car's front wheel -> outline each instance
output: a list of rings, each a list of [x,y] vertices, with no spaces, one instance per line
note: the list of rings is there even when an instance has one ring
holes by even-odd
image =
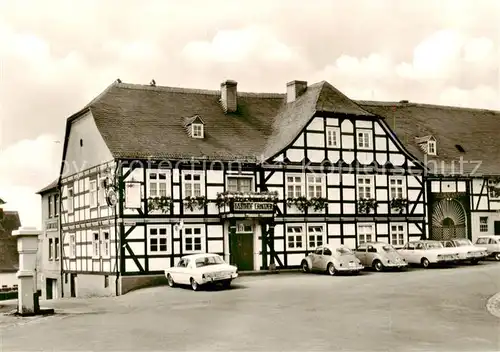
[[[306,260],[303,260],[301,264],[301,268],[304,273],[308,273],[310,270],[309,266]]]
[[[167,276],[167,282],[169,287],[174,287],[175,285],[175,283],[171,275],[169,273]]]
[[[192,277],[190,280],[191,287],[193,291],[198,291],[199,289],[199,285]]]
[[[333,264],[334,263],[329,263],[327,267],[327,273],[332,276],[336,274],[336,270]]]
[[[379,272],[383,271],[383,265],[381,261],[379,260],[375,260],[372,265],[375,271]]]
[[[422,258],[421,261],[422,266],[425,268],[429,268],[430,264],[429,260],[426,258]]]
[[[500,251],[499,253],[495,253],[495,257],[494,257],[496,261],[500,261]]]

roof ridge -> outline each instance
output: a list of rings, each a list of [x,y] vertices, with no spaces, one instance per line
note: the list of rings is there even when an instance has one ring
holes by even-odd
[[[450,109],[457,110],[480,111],[487,112],[500,113],[500,110],[488,109],[483,108],[463,107],[447,105],[434,104],[411,102],[405,103],[401,102],[391,101],[382,101],[360,100],[352,100],[359,104],[369,106],[398,106],[407,107],[411,106],[431,108]]]
[[[200,94],[219,96],[220,94],[220,90],[214,90],[194,88],[175,87],[169,86],[155,86],[139,84],[127,83],[115,83],[118,88],[139,90],[150,91],[165,91],[175,93]],[[273,98],[285,98],[287,93],[249,92],[242,92],[238,91],[236,95],[243,97],[250,97]]]

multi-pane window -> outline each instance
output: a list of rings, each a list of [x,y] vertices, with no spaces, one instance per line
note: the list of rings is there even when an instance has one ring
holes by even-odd
[[[49,195],[48,198],[48,217],[51,218],[52,218],[53,214],[53,199],[52,195]]]
[[[59,212],[59,196],[60,195],[56,194],[54,196],[54,215],[57,216],[58,216]]]
[[[203,138],[203,125],[201,124],[192,124],[192,137],[197,138]]]
[[[390,178],[390,195],[391,199],[394,199],[403,198],[403,178]]]
[[[289,226],[287,229],[287,245],[289,249],[300,249],[304,248],[303,237],[304,233],[303,232],[303,227],[301,226]]]
[[[324,242],[323,238],[324,238],[323,230],[323,226],[308,226],[308,246],[310,249],[315,248],[319,246],[322,246]]]
[[[167,247],[168,239],[168,232],[166,227],[149,227],[149,252],[153,254],[164,253],[168,252],[168,245]]]
[[[296,176],[287,176],[287,197],[290,198],[297,198],[302,196],[302,176],[294,175]]]
[[[436,155],[436,142],[431,140],[432,141],[428,141],[428,154],[431,155]]]
[[[89,193],[90,204],[91,209],[92,208],[97,207],[98,202],[97,201],[97,181],[95,180],[91,180],[89,186],[90,195]]]
[[[184,252],[197,252],[202,251],[202,246],[203,236],[201,227],[188,227],[184,229]]]
[[[357,133],[357,147],[360,149],[370,149],[371,147],[371,131],[369,130],[358,130]]]
[[[70,256],[71,258],[75,258],[76,256],[76,238],[75,234],[70,234],[69,238]]]
[[[184,175],[184,196],[187,197],[198,197],[202,195],[201,188],[202,190],[202,185],[201,174],[197,173],[187,173],[185,174]]]
[[[92,257],[95,258],[99,258],[100,254],[100,247],[99,234],[98,232],[94,232],[92,235],[92,244],[93,252]]]
[[[59,238],[54,238],[54,256],[55,260],[59,260]]]
[[[405,228],[404,224],[391,224],[390,229],[390,244],[391,244],[395,246],[403,246],[405,242]]]
[[[361,199],[368,199],[373,198],[373,179],[370,177],[358,177],[358,198]]]
[[[368,242],[370,242],[374,241],[375,237],[374,232],[374,226],[372,225],[358,225],[358,245]]]
[[[169,177],[169,173],[165,171],[151,171],[149,174],[149,197],[166,197],[169,192],[168,191]]]
[[[102,235],[102,256],[105,258],[109,258],[110,256],[110,239],[109,232],[103,232]]]
[[[340,132],[338,127],[327,127],[326,134],[327,132],[327,146],[330,147],[339,147],[340,143],[339,142],[340,136]]]
[[[68,188],[68,192],[67,203],[68,213],[73,213],[74,211],[74,192],[73,188]]]
[[[308,175],[307,178],[307,193],[309,198],[317,198],[322,197],[323,183],[323,178],[322,176],[312,175]]]
[[[227,188],[229,192],[251,192],[252,188],[252,178],[246,177],[228,177],[228,181]]]
[[[488,232],[488,217],[480,217],[480,223],[479,228],[480,232]]]
[[[49,260],[53,260],[54,259],[53,256],[53,239],[51,238],[49,238],[48,243],[48,254]]]

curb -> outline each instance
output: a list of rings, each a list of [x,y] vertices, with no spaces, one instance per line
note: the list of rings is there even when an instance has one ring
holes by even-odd
[[[487,301],[486,307],[489,312],[489,313],[498,318],[500,318],[500,292],[499,292],[488,299],[488,303]]]

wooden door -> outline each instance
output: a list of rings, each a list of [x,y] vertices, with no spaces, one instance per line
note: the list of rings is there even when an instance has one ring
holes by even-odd
[[[76,274],[70,274],[70,287],[71,297],[76,297],[76,279],[75,281]]]
[[[495,235],[499,235],[500,237],[500,221],[494,221],[494,233]]]
[[[51,279],[46,279],[46,300],[53,299],[53,280]]]
[[[231,264],[237,266],[239,271],[253,270],[253,233],[237,233],[231,236],[230,246]]]

